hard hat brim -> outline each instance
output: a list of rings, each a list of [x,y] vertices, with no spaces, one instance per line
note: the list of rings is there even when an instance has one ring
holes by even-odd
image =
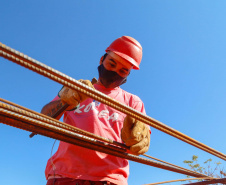
[[[133,69],[135,70],[139,70],[140,69],[138,65],[137,64],[137,63],[134,59],[123,53],[116,51],[111,51],[113,52],[119,56],[123,58],[131,64],[133,65]],[[106,52],[110,51],[111,50],[106,50]]]

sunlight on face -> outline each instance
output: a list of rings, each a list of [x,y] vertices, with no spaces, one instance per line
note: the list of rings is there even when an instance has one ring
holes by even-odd
[[[130,72],[133,67],[129,62],[121,57],[110,51],[109,50],[108,54],[103,63],[104,67],[108,70],[117,72],[121,77],[126,77],[128,76]]]

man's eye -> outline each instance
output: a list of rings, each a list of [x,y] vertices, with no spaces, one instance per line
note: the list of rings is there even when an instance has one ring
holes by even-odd
[[[127,72],[123,70],[120,70],[120,73],[125,75],[126,73],[127,75]]]
[[[114,64],[110,64],[111,67],[115,67],[115,65]]]

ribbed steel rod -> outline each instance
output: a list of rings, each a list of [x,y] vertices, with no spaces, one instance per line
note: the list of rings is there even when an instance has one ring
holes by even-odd
[[[172,136],[194,146],[214,155],[226,161],[226,155],[200,142],[174,129],[152,118],[137,111],[133,109],[128,106],[122,104],[102,93],[85,85],[74,79],[52,68],[17,51],[1,43],[0,44],[0,56],[1,56],[20,65],[49,78],[61,84],[69,87],[80,92],[85,94],[90,97],[96,100],[112,107],[117,110],[137,119],[151,126]]]
[[[99,136],[84,130],[78,128],[63,122],[59,121],[55,119],[40,113],[34,111],[9,101],[4,99],[0,98],[0,107],[5,109],[8,110],[13,111],[19,114],[28,116],[29,117],[39,120],[47,122],[53,125],[58,126],[65,129],[79,133],[96,139],[118,146],[122,147],[126,149],[130,149],[125,144],[117,142],[113,140]],[[7,104],[1,103],[3,102],[7,103]],[[10,105],[7,105],[8,103]],[[13,106],[10,106],[11,105]]]
[[[146,154],[144,154],[142,155],[151,159],[153,159],[162,163],[167,164],[171,166],[173,166],[177,168],[183,169],[183,170],[186,168],[181,167],[171,163],[164,161],[154,157],[150,156]]]
[[[85,141],[88,139],[88,141],[97,145],[102,146],[107,146],[109,149],[121,152],[125,152],[125,149],[117,147],[108,143],[100,141],[95,139],[78,133],[71,131],[65,129],[58,126],[55,126],[47,123],[43,121],[38,120],[16,113],[12,111],[6,110],[2,108],[0,108],[0,114],[10,118],[15,119],[20,121],[24,121],[30,125],[36,126],[41,128],[44,129],[48,129],[52,131],[57,131],[61,133],[66,134],[78,139]]]
[[[14,103],[0,98],[0,101],[7,103],[8,104],[5,104],[0,102],[0,108],[3,108],[4,110],[8,110],[18,114],[22,115],[38,120],[43,121],[49,124],[72,131],[73,131],[76,133],[82,134],[89,137],[101,140],[101,141],[116,145],[116,146],[120,147],[124,147],[122,148],[123,153],[127,151],[123,148],[130,149],[127,146],[121,143],[105,138],[83,130],[64,123],[51,118],[47,116],[36,112]],[[152,159],[175,167],[186,171],[190,171],[185,168],[166,162],[156,158],[152,157],[148,155],[144,154],[143,156],[145,156]]]
[[[207,177],[203,177],[201,178],[192,178],[182,179],[172,180],[159,182],[155,183],[143,184],[144,185],[155,185],[168,183],[182,181],[197,180],[210,180],[211,179],[212,181],[212,178]]]
[[[186,184],[181,184],[184,185],[202,185],[211,184],[215,184],[219,183],[225,185],[226,183],[226,178],[222,178],[220,179],[216,179],[210,180],[199,182],[190,183]]]
[[[122,158],[123,158],[144,164],[175,172],[196,177],[207,177],[207,176],[203,174],[195,173],[193,171],[189,170],[184,170],[154,161],[127,153],[117,150],[116,150],[112,148],[117,148],[112,145],[101,142],[88,137],[84,137],[74,132],[51,125],[45,123],[25,116],[20,115],[10,111],[0,108],[0,121],[11,126],[15,126],[15,127],[30,131],[53,138],[83,147],[102,152]]]

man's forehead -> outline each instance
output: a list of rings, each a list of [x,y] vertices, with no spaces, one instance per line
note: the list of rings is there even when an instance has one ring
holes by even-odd
[[[129,69],[132,69],[133,67],[133,65],[131,64],[126,60],[118,55],[111,51],[106,52],[109,54],[107,55],[109,55],[113,58],[115,62],[119,62],[121,64],[125,67]]]

